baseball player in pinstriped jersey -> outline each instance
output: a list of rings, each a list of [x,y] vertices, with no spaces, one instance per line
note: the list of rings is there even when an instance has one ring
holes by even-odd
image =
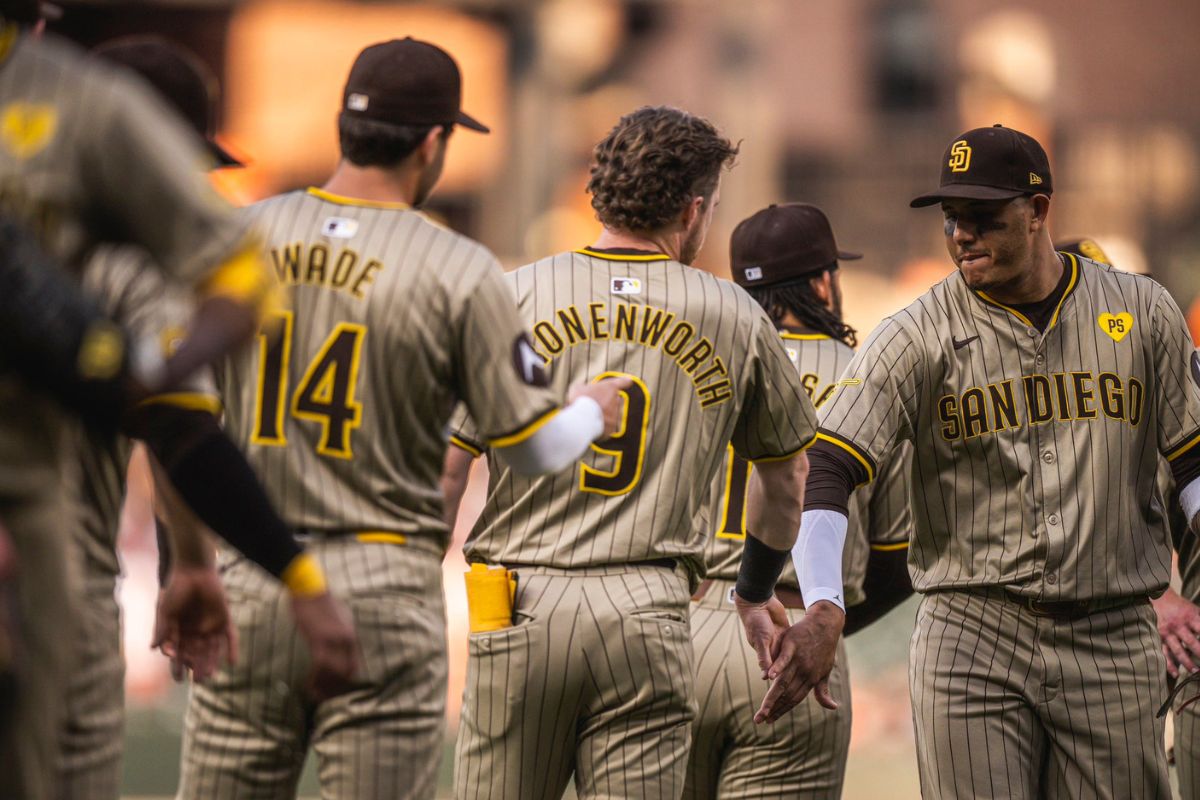
[[[464,548],[470,563],[508,566],[519,576],[509,625],[470,635],[468,673],[456,752],[457,798],[559,798],[573,777],[580,798],[677,798],[682,793],[694,710],[692,649],[688,629],[689,596],[703,573],[703,508],[727,443],[757,465],[749,493],[765,501],[751,508],[748,540],[786,549],[799,529],[796,511],[814,411],[769,319],[741,288],[688,266],[700,248],[718,198],[719,174],[737,152],[708,122],[674,108],[644,108],[624,117],[595,149],[589,191],[604,231],[594,246],[542,259],[509,275],[539,354],[552,365],[555,385],[617,373],[631,376],[622,428],[570,469],[530,481],[490,458],[489,498]],[[464,459],[483,450],[471,420],[462,420],[452,429]]]
[[[443,742],[447,666],[440,562],[448,542],[438,481],[446,447],[443,431],[457,398],[478,418],[484,437],[524,474],[558,469],[581,455],[593,440],[616,428],[622,380],[596,384],[561,411],[534,353],[496,260],[483,246],[442,227],[416,211],[438,179],[453,126],[488,130],[459,110],[461,81],[454,59],[434,45],[407,39],[374,45],[360,52],[347,81],[338,125],[343,158],[325,186],[268,198],[246,212],[264,233],[279,278],[293,288],[293,306],[280,317],[281,336],[225,363],[216,373],[228,428],[290,524],[308,536],[333,588],[350,603],[360,634],[362,673],[345,693],[318,703],[305,689],[305,654],[281,605],[282,595],[261,570],[239,558],[223,555],[224,582],[241,642],[241,660],[192,690],[186,720],[180,798],[292,798],[309,743],[316,753],[323,796],[341,798],[433,798]]]
[[[706,529],[710,534],[705,549],[707,577],[693,597],[691,624],[696,663],[698,710],[684,796],[690,800],[706,798],[840,798],[850,740],[850,688],[845,653],[840,645],[830,684],[839,708],[831,713],[807,702],[772,725],[756,726],[752,720],[765,692],[754,652],[743,645],[744,636],[732,600],[746,528],[747,481],[751,467],[730,449],[713,485]],[[842,321],[838,261],[861,257],[838,249],[827,219],[815,205],[789,204],[766,208],[740,223],[732,235],[730,260],[733,277],[770,315],[804,387],[817,409],[829,398],[853,352],[855,332]],[[847,633],[878,617],[912,593],[905,566],[909,533],[906,443],[901,444],[877,481],[854,495],[843,561],[845,599],[851,619]],[[789,566],[775,589],[794,622],[804,613],[795,573]]]
[[[203,157],[191,134],[140,84],[51,37],[36,39],[38,4],[32,0],[2,0],[0,12],[0,211],[28,227],[48,254],[78,278],[86,256],[98,242],[134,242],[146,248],[167,276],[198,292],[198,305],[188,339],[168,362],[141,363],[135,371],[141,385],[156,390],[174,384],[183,373],[236,345],[243,332],[249,337],[273,285],[245,231],[196,170]],[[20,663],[15,727],[0,732],[0,772],[11,795],[37,799],[52,796],[63,698],[75,640],[71,602],[75,587],[65,564],[74,488],[70,418],[9,374],[0,379],[0,516],[12,535],[21,567],[15,581],[25,659]],[[199,454],[211,465],[214,454],[236,457],[236,451],[207,436],[184,442],[167,435],[156,441],[160,453],[173,455],[172,466],[195,466]],[[308,563],[285,529],[255,530],[253,539],[269,550],[279,573],[295,563]],[[119,337],[109,334],[96,339],[91,368],[112,372],[133,360]],[[139,420],[163,423],[173,415],[163,407],[138,409]],[[209,479],[205,488],[222,484]]]
[[[1170,462],[1193,526],[1200,500],[1200,390],[1188,372],[1193,350],[1180,310],[1163,288],[1151,280],[1053,250],[1047,227],[1052,182],[1046,154],[1031,137],[1000,126],[972,130],[956,138],[944,155],[940,190],[912,201],[914,206],[942,203],[948,251],[959,270],[877,328],[851,363],[821,415],[821,439],[814,449],[797,563],[805,595],[838,591],[829,559],[845,530],[846,501],[853,487],[872,478],[881,459],[899,439],[913,441],[913,537],[909,560],[914,587],[924,595],[911,642],[910,677],[922,790],[929,797],[1043,797],[1164,798],[1169,796],[1162,726],[1154,711],[1166,696],[1164,664],[1149,598],[1167,587],[1172,550],[1155,479],[1160,454]],[[804,695],[807,685],[820,679],[836,649],[836,619],[824,630],[810,623],[811,613],[784,636],[764,712],[769,719]],[[803,634],[817,647],[791,659],[790,639]]]

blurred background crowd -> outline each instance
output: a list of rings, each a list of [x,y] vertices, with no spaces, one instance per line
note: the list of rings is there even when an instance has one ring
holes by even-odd
[[[1149,273],[1169,288],[1200,335],[1200,51],[1200,5],[1192,0],[1143,0],[1139,3],[1009,0],[438,0],[427,2],[366,2],[345,0],[169,0],[154,2],[58,1],[64,13],[49,29],[89,47],[128,33],[158,33],[190,49],[210,66],[222,87],[220,141],[248,166],[214,174],[222,190],[239,204],[321,180],[336,161],[336,113],[347,68],[363,45],[408,35],[437,43],[456,56],[464,75],[464,105],[492,128],[492,136],[457,135],[442,183],[427,208],[451,226],[487,244],[508,267],[591,242],[598,228],[584,191],[591,147],[623,113],[645,104],[672,104],[709,118],[743,147],[736,168],[726,176],[714,225],[697,265],[727,278],[728,236],[737,222],[771,201],[806,201],[826,209],[840,244],[867,256],[842,272],[847,320],[864,332],[950,271],[937,211],[909,211],[906,201],[933,184],[945,142],[962,130],[999,122],[1031,134],[1049,150],[1057,188],[1051,222],[1055,239],[1091,236],[1122,269]],[[126,771],[129,796],[169,794],[175,786],[183,692],[148,645],[155,589],[154,538],[141,462],[135,462],[122,532],[129,721]],[[849,641],[854,692],[854,733],[845,794],[850,798],[918,796],[904,660],[912,619],[911,604]],[[466,635],[461,556],[455,548],[445,562],[452,665],[450,703],[452,728],[461,696]],[[459,542],[483,497],[477,475],[460,518]]]

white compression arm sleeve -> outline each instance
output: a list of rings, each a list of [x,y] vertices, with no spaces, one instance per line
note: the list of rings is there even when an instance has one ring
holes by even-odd
[[[1200,478],[1195,478],[1180,490],[1180,502],[1190,526],[1195,532],[1200,527],[1197,523],[1197,514],[1200,514]]]
[[[520,442],[496,450],[497,454],[517,473],[528,476],[558,472],[582,456],[588,447],[604,431],[603,414],[598,402],[589,397],[579,397],[554,416],[532,435]]]
[[[803,512],[801,527],[795,544],[792,550],[792,556],[806,609],[821,600],[832,602],[845,612],[845,605],[843,591],[842,557],[848,526],[848,517],[843,513],[824,509]]]

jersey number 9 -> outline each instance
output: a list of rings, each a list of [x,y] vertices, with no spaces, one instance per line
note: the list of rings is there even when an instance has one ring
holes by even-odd
[[[612,459],[611,470],[602,470],[581,462],[579,468],[579,487],[581,491],[611,496],[623,495],[631,491],[640,480],[644,462],[651,400],[649,391],[644,382],[635,376],[617,372],[606,372],[594,377],[593,383],[611,377],[626,377],[633,382],[629,388],[620,392],[624,400],[621,425],[613,435],[590,445],[592,450],[601,455]]]

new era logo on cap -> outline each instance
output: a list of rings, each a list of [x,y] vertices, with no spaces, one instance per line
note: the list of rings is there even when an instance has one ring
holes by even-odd
[[[1043,183],[1043,179],[1035,173],[1031,172],[1029,174],[1029,181],[1030,185],[1039,185]]]
[[[744,271],[744,280],[749,281],[757,281],[762,279],[763,275],[762,267],[747,267]]]

